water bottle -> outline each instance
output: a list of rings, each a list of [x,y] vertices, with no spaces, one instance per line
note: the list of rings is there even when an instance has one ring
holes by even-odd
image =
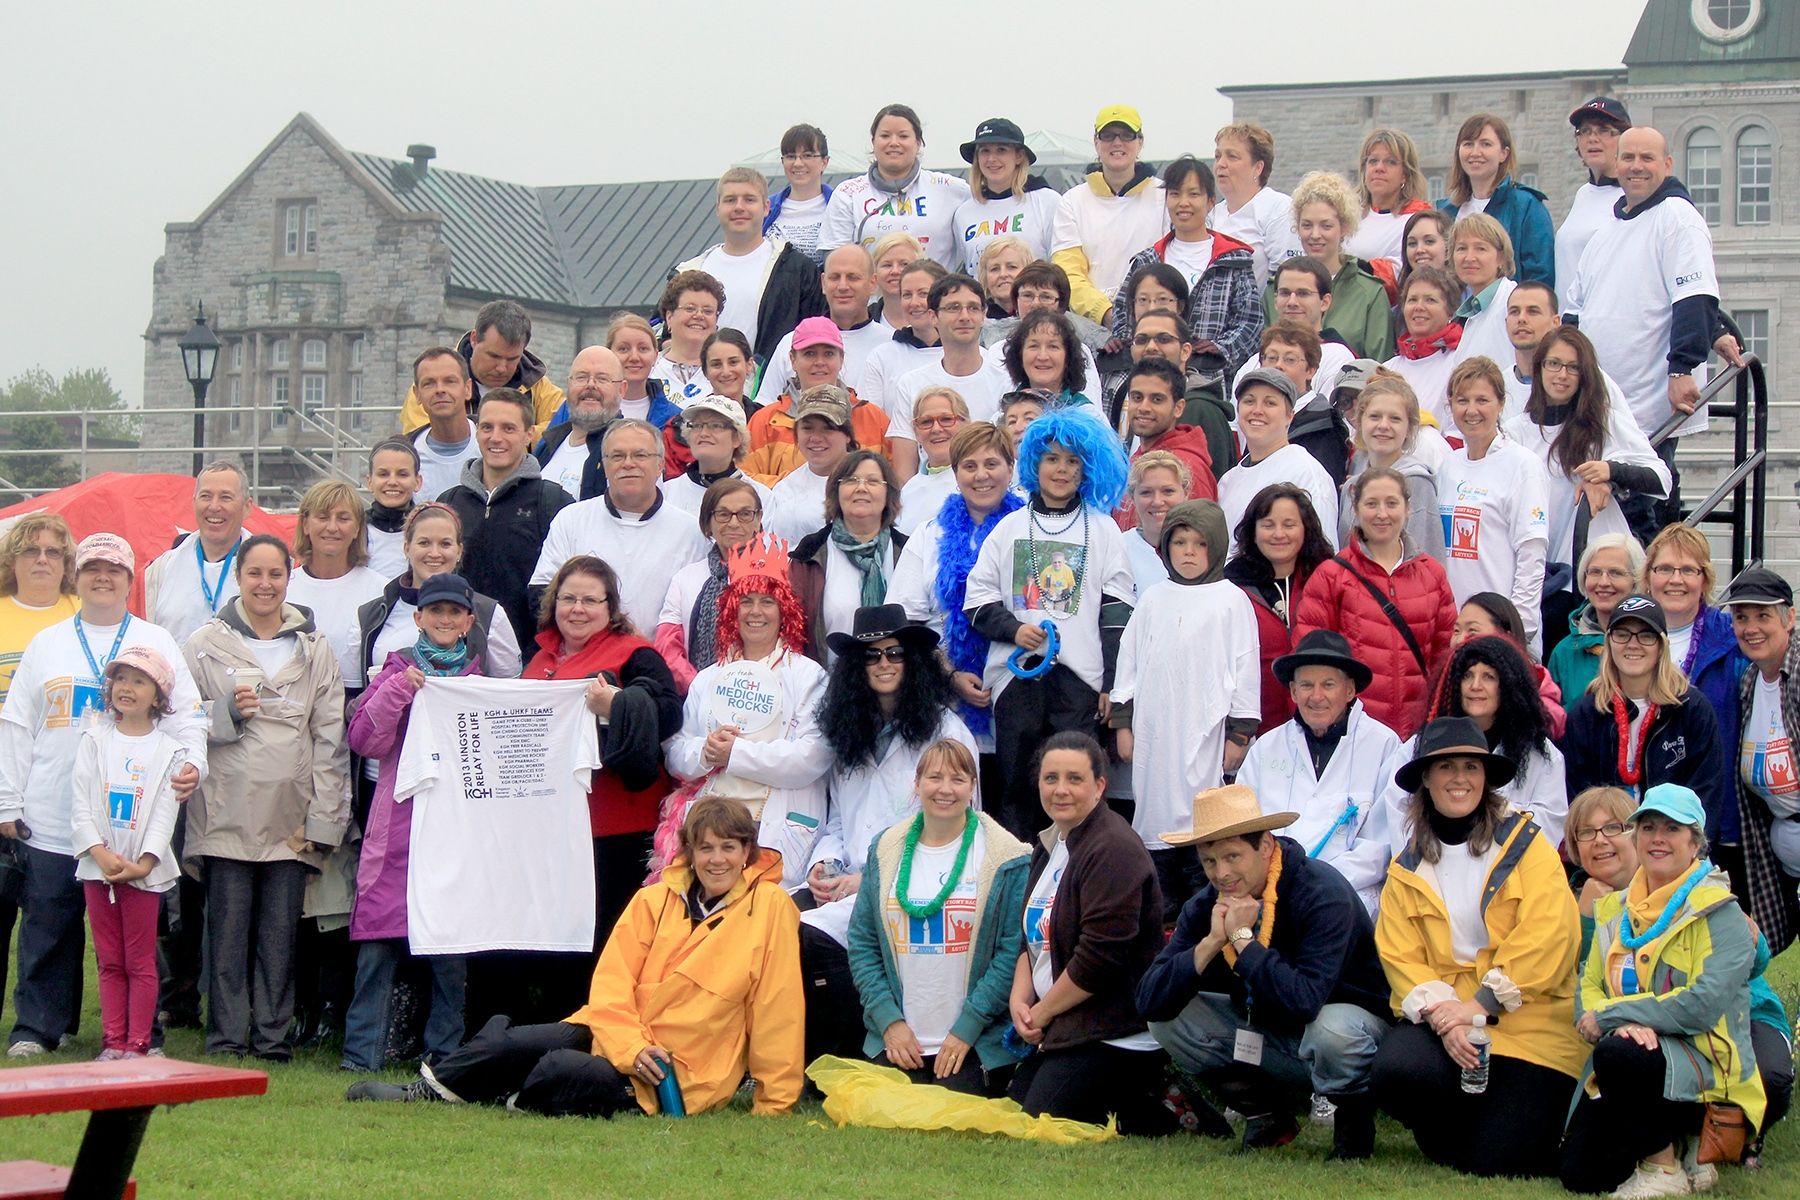
[[[684,1100],[676,1076],[673,1060],[669,1058],[659,1058],[663,1071],[663,1077],[656,1086],[659,1109],[664,1116],[676,1118],[686,1117]]]
[[[1467,1040],[1477,1053],[1479,1062],[1473,1067],[1464,1068],[1461,1073],[1461,1089],[1465,1094],[1485,1094],[1488,1082],[1491,1048],[1491,1036],[1485,1028],[1487,1017],[1483,1014],[1477,1014],[1472,1018],[1473,1027],[1467,1035]]]

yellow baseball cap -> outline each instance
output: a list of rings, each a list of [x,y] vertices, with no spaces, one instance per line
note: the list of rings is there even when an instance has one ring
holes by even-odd
[[[1142,136],[1142,119],[1137,109],[1128,105],[1117,104],[1104,107],[1098,112],[1095,120],[1094,131],[1098,133],[1111,123],[1124,124],[1136,134]]]

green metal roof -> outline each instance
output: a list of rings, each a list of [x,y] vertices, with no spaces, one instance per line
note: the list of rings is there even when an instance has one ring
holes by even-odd
[[[1800,78],[1800,5],[1791,0],[1761,0],[1759,17],[1750,33],[1730,42],[1718,42],[1702,34],[1692,19],[1693,0],[1649,0],[1624,56],[1632,83],[1727,82]]]

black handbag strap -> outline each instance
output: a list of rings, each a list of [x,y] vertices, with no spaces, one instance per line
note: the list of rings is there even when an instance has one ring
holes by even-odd
[[[1429,674],[1425,655],[1415,635],[1392,602],[1374,583],[1364,576],[1341,554],[1333,554],[1333,561],[1340,565],[1367,590],[1376,601],[1384,614],[1401,635],[1415,658],[1422,673]]]

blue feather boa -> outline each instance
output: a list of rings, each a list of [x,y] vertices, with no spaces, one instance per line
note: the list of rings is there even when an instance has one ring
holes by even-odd
[[[1023,506],[1024,500],[1008,489],[998,509],[975,527],[962,495],[953,492],[944,502],[937,517],[942,534],[939,545],[939,562],[933,588],[934,597],[944,613],[944,647],[953,669],[981,676],[985,669],[989,642],[973,629],[964,611],[967,581],[982,545],[1003,517]],[[987,732],[991,725],[991,710],[962,703],[959,711],[972,733],[978,736]]]

